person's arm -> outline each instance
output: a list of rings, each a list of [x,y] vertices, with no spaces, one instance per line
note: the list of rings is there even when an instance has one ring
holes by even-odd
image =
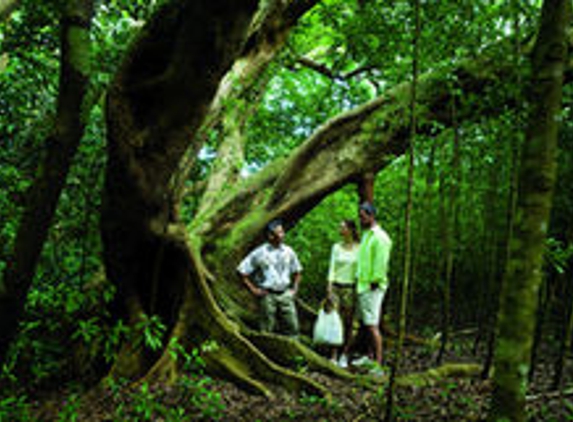
[[[265,290],[256,285],[251,278],[250,275],[254,273],[257,267],[257,257],[258,249],[249,254],[246,258],[244,258],[237,268],[237,270],[241,277],[243,283],[249,290],[252,294],[258,297],[263,296],[267,293]]]
[[[371,283],[373,289],[387,282],[387,277],[389,258],[390,257],[391,243],[385,239],[377,238],[375,243],[373,245],[373,254],[372,279]]]
[[[293,274],[293,285],[292,290],[294,295],[296,295],[297,294],[301,278],[301,272],[297,272]]]
[[[327,294],[331,294],[332,292],[332,286],[334,281],[335,275],[335,264],[337,248],[336,244],[332,245],[331,253],[329,267],[327,278]]]
[[[299,286],[301,278],[302,266],[295,252],[291,248],[291,253],[292,255],[290,261],[290,269],[292,280],[292,291],[295,296],[298,291]]]
[[[263,296],[267,293],[265,290],[255,285],[248,275],[246,274],[241,274],[242,280],[252,294],[258,297]]]

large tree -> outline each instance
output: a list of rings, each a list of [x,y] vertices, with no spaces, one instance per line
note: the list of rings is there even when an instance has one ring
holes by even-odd
[[[159,315],[169,328],[169,336],[190,347],[210,338],[220,346],[205,356],[210,368],[265,394],[272,394],[266,383],[279,383],[291,389],[326,393],[319,385],[285,368],[293,363],[293,356],[303,356],[311,366],[328,368],[339,375],[344,375],[297,341],[252,330],[256,316],[254,299],[241,287],[234,270],[239,260],[258,240],[266,222],[281,216],[290,227],[329,195],[347,184],[360,182],[365,174],[378,172],[407,148],[410,131],[408,123],[411,89],[409,82],[397,86],[378,98],[327,121],[286,158],[279,159],[245,180],[237,175],[243,152],[242,119],[250,96],[264,81],[257,77],[281,45],[289,28],[314,2],[267,2],[255,13],[256,1],[216,3],[186,1],[170,3],[159,10],[135,42],[109,91],[107,105],[109,153],[101,224],[108,278],[118,286],[118,311],[134,325],[143,313]],[[190,226],[184,228],[179,213],[181,177],[190,164],[182,156],[195,157],[205,140],[200,128],[218,126],[222,135],[215,167]],[[435,122],[450,123],[451,75],[438,72],[419,78],[417,100],[420,107],[420,132],[429,131]],[[176,364],[168,350],[156,355],[126,343],[114,366],[114,374],[135,378],[168,379],[178,374]],[[483,59],[460,64],[454,72],[455,88],[479,94],[512,68],[503,62]]]

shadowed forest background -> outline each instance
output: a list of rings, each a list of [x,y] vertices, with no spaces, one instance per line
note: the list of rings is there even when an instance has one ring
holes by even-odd
[[[573,149],[570,2],[566,1],[277,0],[258,1],[140,0],[2,0],[0,10],[0,420],[573,420]],[[389,291],[382,307],[386,376],[375,380],[356,368],[346,371],[330,363],[324,350],[311,344],[312,325],[325,292],[330,253],[342,219],[357,219],[357,205],[371,198],[378,209],[378,221],[393,240]],[[274,218],[282,218],[288,231],[286,241],[297,253],[304,268],[298,304],[303,333],[299,341],[257,331],[257,305],[234,271],[240,259],[262,240],[262,229]]]

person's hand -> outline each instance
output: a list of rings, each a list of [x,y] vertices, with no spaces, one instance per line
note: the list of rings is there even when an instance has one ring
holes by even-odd
[[[294,287],[290,289],[290,291],[292,295],[292,296],[296,296],[298,289],[295,287]]]
[[[252,292],[256,297],[263,297],[267,295],[269,293],[266,290],[259,287],[253,287]]]

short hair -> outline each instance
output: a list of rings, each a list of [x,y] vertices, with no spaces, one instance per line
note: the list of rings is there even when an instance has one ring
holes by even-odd
[[[364,203],[360,204],[359,209],[365,212],[371,216],[376,216],[376,209],[372,203],[368,202],[362,202]]]
[[[279,226],[283,226],[283,224],[282,220],[278,219],[273,219],[266,225],[265,229],[265,233],[267,236],[273,233],[275,229]]]

